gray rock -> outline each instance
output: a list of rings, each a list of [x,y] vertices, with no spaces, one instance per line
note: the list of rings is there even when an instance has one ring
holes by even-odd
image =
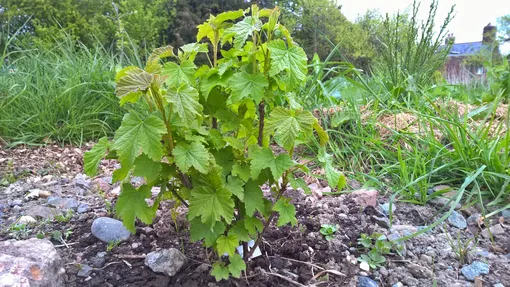
[[[392,287],[403,287],[404,285],[400,282],[398,282],[394,284],[393,283]]]
[[[107,260],[103,257],[97,257],[97,256],[92,259],[92,266],[95,268],[101,268],[105,265],[106,261]]]
[[[387,216],[389,216],[390,210],[390,203],[385,203],[381,205],[379,205],[383,213]],[[396,207],[395,202],[394,204],[393,202],[391,210],[393,214],[394,213],[396,209]]]
[[[64,286],[65,275],[65,271],[63,267],[63,261],[50,241],[33,238],[32,239],[19,241],[11,240],[0,242],[0,266],[3,266],[0,270],[0,286],[6,286],[57,287]]]
[[[432,278],[433,274],[431,270],[425,267],[414,263],[411,263],[406,266],[411,274],[416,278]]]
[[[148,253],[144,263],[154,272],[160,272],[165,274],[169,276],[174,276],[182,267],[186,262],[186,256],[178,250],[174,248],[164,249]]]
[[[457,211],[453,211],[451,215],[448,218],[448,220],[449,224],[460,229],[464,229],[467,228],[467,222],[465,218],[458,212]]]
[[[91,180],[86,175],[82,174],[77,174],[74,180],[75,187],[76,186],[86,190],[90,190],[91,188]]]
[[[466,279],[470,281],[474,281],[476,277],[485,274],[489,274],[489,265],[479,261],[474,261],[472,264],[462,267],[461,272]]]
[[[471,215],[467,218],[467,224],[469,225],[478,226],[479,221],[482,215],[479,213],[475,213]]]
[[[26,183],[21,182],[20,180],[9,185],[3,192],[8,195],[9,194],[23,194],[31,188],[31,185]]]
[[[427,202],[427,203],[438,208],[447,207],[451,206],[454,202],[454,201],[447,198],[441,197],[435,197]],[[460,209],[462,205],[458,204],[455,207],[455,209]]]
[[[417,232],[418,230],[418,228],[414,226],[410,225],[393,225],[391,229],[392,232],[396,232],[404,236],[408,236]]]
[[[59,210],[55,208],[51,208],[46,206],[34,206],[25,212],[26,215],[31,216],[35,218],[39,218],[51,220],[56,216],[61,214]]]
[[[89,209],[89,208],[88,204],[83,203],[79,205],[77,209],[77,212],[80,213],[84,213],[88,211]]]
[[[47,203],[51,206],[61,209],[61,210],[72,209],[76,211],[79,206],[80,206],[80,202],[75,199],[71,198],[70,198],[69,198],[49,197]]]
[[[388,218],[383,216],[383,217],[372,216],[372,219],[380,226],[384,228],[389,228],[390,226],[390,222]]]
[[[17,205],[16,205],[11,209],[15,212],[20,212],[21,211],[21,207]]]
[[[373,280],[368,277],[364,276],[358,276],[358,282],[357,287],[378,287],[379,285]]]
[[[495,236],[500,236],[506,234],[506,232],[504,228],[499,224],[497,224],[489,228],[484,229],[481,233],[482,236],[489,239],[490,235]]]
[[[83,264],[82,264],[80,269],[77,274],[78,277],[86,277],[90,276],[93,270],[93,268],[87,265]]]
[[[21,206],[23,203],[24,202],[20,199],[16,199],[14,200],[8,202],[8,203],[10,207],[19,206]]]
[[[505,287],[503,284],[499,283],[498,283],[493,286],[494,287]]]
[[[100,240],[107,243],[113,241],[125,241],[130,237],[131,233],[126,229],[121,221],[106,217],[101,217],[94,220],[91,227],[91,231],[94,236]]]

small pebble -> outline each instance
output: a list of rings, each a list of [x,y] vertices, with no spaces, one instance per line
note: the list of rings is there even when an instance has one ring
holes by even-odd
[[[378,287],[378,283],[368,277],[364,276],[358,276],[358,282],[357,286],[360,287]]]
[[[93,268],[87,265],[83,264],[82,264],[80,269],[77,274],[78,277],[89,277],[93,270]]]
[[[78,206],[77,211],[79,213],[84,213],[88,211],[89,209],[89,208],[88,204],[82,203]]]
[[[462,266],[461,272],[467,280],[471,281],[475,281],[475,277],[485,274],[489,274],[489,267],[490,266],[485,263],[478,261],[474,261],[474,262],[470,264],[463,267]]]
[[[126,229],[121,221],[114,219],[106,217],[101,217],[94,220],[91,227],[91,233],[97,238],[102,241],[107,243],[113,241],[125,241],[130,237],[131,233]]]
[[[464,229],[467,228],[467,222],[465,218],[458,212],[457,211],[453,211],[451,215],[448,217],[448,221],[450,224],[451,225],[460,229]]]
[[[23,203],[21,199],[14,199],[16,200],[9,201],[9,206],[12,207],[17,206],[21,206]]]
[[[19,223],[17,224],[28,224],[38,222],[33,217],[29,216],[22,216],[22,218],[21,216],[17,222]]]
[[[383,213],[387,216],[389,216],[390,207],[390,203],[385,203],[381,205],[379,205],[382,210]],[[396,206],[394,202],[392,205],[391,211],[392,211],[393,214],[396,210]]]

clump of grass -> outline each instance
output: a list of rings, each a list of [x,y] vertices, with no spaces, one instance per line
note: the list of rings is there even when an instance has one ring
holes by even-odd
[[[56,43],[54,48],[50,50],[27,50],[19,51],[10,57],[10,70],[0,72],[0,136],[6,140],[12,145],[51,142],[81,144],[85,141],[96,139],[105,135],[111,135],[120,124],[122,112],[117,100],[114,95],[114,86],[113,81],[118,58],[99,46],[93,49],[87,48],[74,42],[69,38],[66,42]]]

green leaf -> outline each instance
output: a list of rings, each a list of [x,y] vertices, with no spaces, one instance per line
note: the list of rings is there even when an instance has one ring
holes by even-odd
[[[292,188],[295,189],[301,188],[304,190],[305,194],[310,194],[310,189],[303,178],[297,178],[291,177],[289,180],[289,182]]]
[[[217,262],[215,262],[212,266],[211,275],[213,275],[218,283],[220,281],[223,280],[227,280],[229,277],[229,269],[221,264]]]
[[[280,39],[274,40],[268,43],[268,49],[270,50],[271,66],[269,73],[272,78],[283,71],[287,72],[286,82],[288,82],[288,88],[291,89],[297,87],[306,79],[307,71],[307,56],[303,49],[297,46],[287,47],[284,41]]]
[[[233,277],[238,278],[240,278],[241,274],[242,271],[246,270],[246,265],[244,261],[240,255],[239,254],[235,254],[229,258],[230,262],[230,265],[229,263],[228,268]]]
[[[109,142],[107,137],[102,137],[104,138],[99,139],[98,143],[96,143],[92,149],[88,151],[84,154],[84,172],[89,176],[95,176],[97,173],[97,169],[101,161],[106,154],[109,146]]]
[[[213,23],[218,26],[225,21],[234,20],[243,16],[244,14],[244,10],[242,9],[238,9],[240,10],[222,12],[214,17]]]
[[[262,22],[258,19],[248,16],[243,19],[235,24],[230,28],[225,31],[225,34],[230,35],[234,35],[234,47],[237,49],[241,49],[245,42],[248,37],[252,35],[253,32],[258,31],[262,28]]]
[[[245,70],[237,73],[231,78],[229,82],[229,86],[232,91],[231,97],[227,100],[229,104],[236,103],[247,97],[253,99],[257,104],[261,101],[264,94],[264,89],[268,87],[268,82],[264,75],[259,73],[255,74],[248,74]]]
[[[173,104],[173,109],[178,114],[182,121],[189,126],[194,126],[194,124],[198,119],[202,117],[202,112],[203,108],[199,101],[199,95],[198,91],[194,88],[187,84],[184,83],[175,89],[169,89],[165,97],[169,103]]]
[[[234,203],[231,197],[232,195],[226,188],[222,188],[215,191],[209,187],[200,186],[195,188],[194,189],[189,204],[189,208],[188,215],[190,220],[196,217],[201,217],[202,222],[207,223],[211,228],[214,227],[215,223],[223,217],[227,223],[231,224],[234,214]]]
[[[184,83],[189,84],[187,85],[193,86],[197,83],[195,83],[194,75],[196,68],[195,64],[189,60],[184,60],[179,65],[173,62],[169,62],[165,63],[163,70],[163,75],[168,76],[166,82],[169,87],[173,87],[175,88],[179,87]]]
[[[163,121],[159,118],[153,115],[148,117],[143,120],[134,113],[127,113],[123,119],[120,128],[116,131],[113,143],[112,144],[112,149],[116,150],[122,164],[132,165],[136,157],[143,151],[147,156],[155,161],[159,161],[163,155],[163,147],[161,141],[162,135],[166,133],[166,127]]]
[[[188,172],[190,167],[194,167],[198,171],[202,173],[207,173],[210,168],[210,160],[211,156],[206,148],[199,142],[193,142],[190,144],[183,142],[179,142],[175,147],[172,152],[175,159],[175,163],[180,170],[184,173]]]
[[[292,226],[296,225],[297,223],[295,206],[294,205],[290,203],[290,199],[282,198],[280,198],[275,204],[273,208],[273,210],[278,212],[279,216],[277,224],[278,227],[282,226],[290,222]]]
[[[234,256],[237,246],[238,248],[239,241],[238,237],[234,234],[229,232],[228,236],[222,235],[216,240],[216,249],[218,253],[220,256],[226,253],[230,256]]]
[[[232,170],[232,175],[237,176],[243,180],[245,182],[247,182],[250,178],[250,171],[251,171],[248,165],[246,165],[239,163],[237,163],[233,165]]]
[[[190,233],[191,241],[194,242],[205,239],[204,244],[207,248],[213,246],[219,236],[224,232],[226,228],[225,224],[221,221],[216,222],[212,229],[208,224],[203,223],[200,218],[196,218],[190,221]]]
[[[275,139],[277,143],[289,151],[294,148],[295,141],[298,136],[301,133],[308,137],[312,135],[313,131],[313,124],[316,120],[310,112],[299,110],[288,110],[282,107],[276,107],[271,113],[267,121],[266,130],[267,133],[275,133]]]
[[[248,231],[250,235],[255,236],[257,235],[257,231],[261,232],[263,229],[263,225],[261,221],[258,218],[254,217],[246,216],[244,219],[245,226]]]
[[[325,146],[329,140],[329,136],[319,124],[317,120],[315,120],[313,126],[313,128],[317,134],[319,138],[321,147],[322,146]]]
[[[238,177],[233,176],[229,175],[227,181],[226,188],[231,192],[242,202],[244,202],[244,187],[243,189],[244,182]]]
[[[249,235],[248,230],[246,229],[244,220],[240,220],[236,222],[236,223],[229,231],[236,235],[240,241],[248,242],[249,241],[252,239]]]
[[[333,156],[325,152],[324,147],[319,150],[318,158],[319,162],[323,163],[326,175],[326,178],[330,187],[334,188],[337,187],[340,191],[346,184],[346,179],[344,175],[336,169],[333,166]]]
[[[284,171],[290,168],[294,163],[291,158],[288,154],[281,154],[275,157],[272,151],[268,148],[255,149],[250,156],[251,160],[251,174],[252,178],[257,178],[261,171],[266,168],[270,168],[274,179],[277,180],[282,176]]]
[[[115,183],[119,181],[121,181],[126,178],[130,171],[132,167],[132,165],[122,164],[121,162],[121,167],[115,170],[112,175],[112,182]]]
[[[162,166],[160,162],[156,162],[152,160],[145,154],[141,154],[140,156],[135,159],[134,165],[133,176],[141,176],[146,179],[147,183],[151,183],[158,179],[160,175],[161,169],[162,171]]]
[[[121,70],[118,74],[118,79],[116,85],[116,95],[122,100],[123,97],[129,96],[134,93],[146,91],[152,83],[154,79],[153,75],[139,68],[133,67],[128,67]],[[138,100],[139,96],[135,97],[131,97],[130,100],[131,101],[136,98]]]
[[[147,61],[146,67],[145,70],[150,73],[156,73],[160,71],[161,67],[159,61],[162,59],[175,56],[173,51],[173,47],[171,46],[163,46],[165,47],[160,47],[153,50]]]
[[[263,194],[258,184],[252,180],[250,180],[245,184],[244,196],[244,200],[246,212],[246,216],[252,216],[256,210],[263,212],[264,210]]]
[[[122,184],[122,190],[119,196],[115,207],[117,216],[122,220],[125,226],[133,235],[136,231],[134,222],[136,218],[140,219],[144,224],[151,224],[154,217],[155,213],[148,205],[145,200],[146,199],[151,197],[151,187],[146,185],[141,186],[138,190],[132,187],[129,183]]]

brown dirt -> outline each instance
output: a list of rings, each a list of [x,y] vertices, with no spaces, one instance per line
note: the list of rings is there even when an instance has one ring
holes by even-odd
[[[319,197],[309,196],[298,191],[288,190],[288,195],[296,206],[298,221],[298,226],[277,228],[273,225],[265,236],[261,247],[263,255],[249,262],[246,277],[217,282],[209,275],[210,265],[206,251],[200,244],[190,242],[187,223],[184,219],[186,209],[179,208],[180,214],[175,222],[169,217],[171,202],[163,205],[152,225],[137,224],[137,232],[127,241],[120,244],[107,253],[105,267],[95,270],[89,278],[76,276],[80,264],[90,264],[97,253],[106,251],[107,245],[94,237],[89,230],[94,219],[100,216],[112,216],[105,205],[106,201],[115,204],[115,195],[110,193],[101,195],[93,189],[91,193],[83,196],[77,194],[72,183],[77,173],[81,171],[81,152],[69,147],[64,148],[51,147],[42,149],[22,148],[2,151],[2,158],[13,159],[9,169],[25,171],[20,183],[58,181],[51,191],[62,196],[76,198],[90,204],[90,210],[83,214],[75,214],[69,222],[50,221],[33,227],[27,237],[33,237],[38,233],[57,230],[73,232],[66,241],[68,248],[57,242],[59,252],[66,262],[67,286],[281,286],[296,286],[272,273],[307,286],[357,286],[357,276],[366,275],[375,280],[381,286],[390,286],[400,281],[406,286],[432,286],[434,281],[440,286],[469,286],[459,271],[462,266],[446,240],[445,233],[456,238],[458,230],[447,225],[405,242],[407,253],[403,258],[396,254],[388,255],[386,265],[378,270],[362,271],[355,259],[365,252],[356,244],[360,234],[377,232],[387,235],[418,226],[431,224],[442,214],[436,215],[437,209],[429,205],[419,206],[398,202],[396,211],[393,217],[394,231],[378,225],[372,216],[381,216],[378,208],[360,206],[354,195],[346,194],[336,197]],[[481,238],[478,244],[472,247],[473,253],[469,259],[488,262],[492,268],[490,274],[482,277],[488,287],[497,283],[510,284],[510,242],[508,233],[496,236],[494,246],[487,238]],[[188,262],[176,276],[170,277],[152,271],[144,265],[143,256],[154,250],[171,247],[179,249],[187,256]],[[17,213],[8,207],[8,201],[17,198],[23,198],[25,194],[12,194],[0,199],[1,227],[0,240],[12,238],[7,228],[30,206],[45,205],[46,199],[24,200],[21,211]],[[326,241],[319,232],[322,224],[334,224],[340,228],[332,241]],[[462,242],[473,236],[466,229],[458,233]],[[314,278],[323,269],[342,272],[345,276],[330,273]],[[114,163],[106,160],[101,166],[107,175]],[[477,247],[488,251],[489,255],[474,254]],[[8,174],[4,160],[0,168],[0,175]],[[70,164],[63,168],[51,165],[53,161]],[[466,216],[475,211],[471,208],[462,212]],[[380,197],[377,202],[381,203],[388,200]],[[108,184],[106,190],[111,190],[115,187]],[[490,225],[501,224],[495,219]],[[45,174],[53,177],[42,178]]]

